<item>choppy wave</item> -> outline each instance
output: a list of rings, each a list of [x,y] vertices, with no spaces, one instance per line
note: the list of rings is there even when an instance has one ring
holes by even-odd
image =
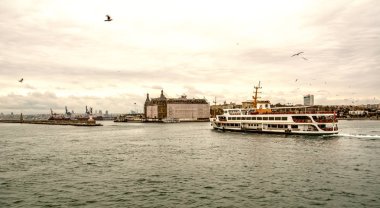
[[[380,127],[377,123],[372,126],[362,124],[363,129],[355,122],[346,123],[340,134],[332,136],[288,135],[265,134],[217,133],[211,131],[208,123],[182,123],[170,125],[136,123],[132,124],[124,123],[113,127],[113,121],[103,121],[104,126],[96,128],[80,128],[68,126],[22,125],[0,125],[0,207],[50,207],[54,206],[71,207],[75,206],[88,207],[258,207],[280,207],[286,205],[290,207],[307,207],[314,206],[337,207],[378,207],[380,202],[378,176],[378,150],[380,146],[380,131]]]

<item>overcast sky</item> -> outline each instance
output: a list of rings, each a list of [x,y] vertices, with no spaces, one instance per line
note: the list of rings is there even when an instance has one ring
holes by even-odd
[[[167,97],[178,97],[184,93],[190,98],[205,98],[211,103],[216,96],[217,103],[246,101],[252,97],[253,88],[260,80],[263,87],[261,97],[275,103],[303,104],[303,94],[314,94],[316,104],[328,105],[380,103],[380,1],[374,0],[298,0],[246,0],[217,1],[195,0],[188,1],[168,0],[137,1],[55,0],[2,0],[0,6],[0,113],[49,113],[49,108],[62,113],[65,106],[77,112],[83,112],[86,105],[98,110],[108,110],[112,113],[125,113],[138,108],[141,113],[147,92],[152,97],[158,97],[162,88]],[[104,22],[106,13],[112,16],[113,22]],[[302,55],[291,57],[291,54],[303,51]],[[23,83],[17,81],[24,77]]]

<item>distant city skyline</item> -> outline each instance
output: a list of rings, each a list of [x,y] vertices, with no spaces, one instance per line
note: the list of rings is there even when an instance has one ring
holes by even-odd
[[[380,71],[380,0],[345,0],[329,1],[325,0],[263,1],[254,0],[248,1],[176,1],[172,0],[150,1],[128,1],[22,0],[4,0],[0,6],[0,42],[1,46],[0,57],[0,113],[49,113],[51,109],[64,111],[64,106],[81,113],[86,105],[98,109],[107,109],[111,112],[124,113],[137,109],[142,112],[147,92],[152,97],[158,97],[162,88],[168,97],[178,97],[184,93],[190,98],[206,98],[211,104],[216,96],[217,103],[230,102],[240,103],[251,99],[254,88],[260,80],[263,87],[261,97],[273,104],[281,103],[303,104],[303,95],[313,94],[315,105],[355,105],[380,103],[379,83]],[[107,13],[113,21],[105,21]]]

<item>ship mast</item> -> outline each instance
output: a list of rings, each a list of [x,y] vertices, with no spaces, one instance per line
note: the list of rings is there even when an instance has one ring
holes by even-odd
[[[213,118],[216,118],[216,105],[217,101],[216,100],[216,95],[213,102],[214,104],[214,106],[213,115],[214,113]]]
[[[261,93],[257,91],[262,88],[260,85],[260,80],[258,86],[254,86],[255,90],[255,95],[253,97],[253,108],[255,108],[256,110],[257,106],[257,100],[259,97],[258,98],[258,93]]]

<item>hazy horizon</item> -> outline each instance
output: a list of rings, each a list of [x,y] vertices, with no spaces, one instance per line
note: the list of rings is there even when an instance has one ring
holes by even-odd
[[[0,113],[49,113],[50,108],[63,112],[65,106],[76,112],[83,112],[86,105],[98,110],[121,113],[125,113],[137,108],[141,113],[147,92],[152,97],[159,97],[161,88],[167,97],[178,97],[184,93],[189,98],[206,98],[211,104],[215,97],[218,103],[240,102],[252,99],[253,87],[261,81],[263,87],[261,97],[274,103],[302,104],[304,94],[313,94],[316,105],[380,104],[380,46],[380,2],[373,0],[345,0],[329,1],[325,0],[265,1],[176,1],[172,0],[150,1],[111,1],[5,0],[0,7],[0,44],[3,49],[0,53]],[[107,13],[114,19],[110,22],[104,21]],[[299,56],[290,56],[302,51]],[[23,77],[23,83],[18,82]]]

